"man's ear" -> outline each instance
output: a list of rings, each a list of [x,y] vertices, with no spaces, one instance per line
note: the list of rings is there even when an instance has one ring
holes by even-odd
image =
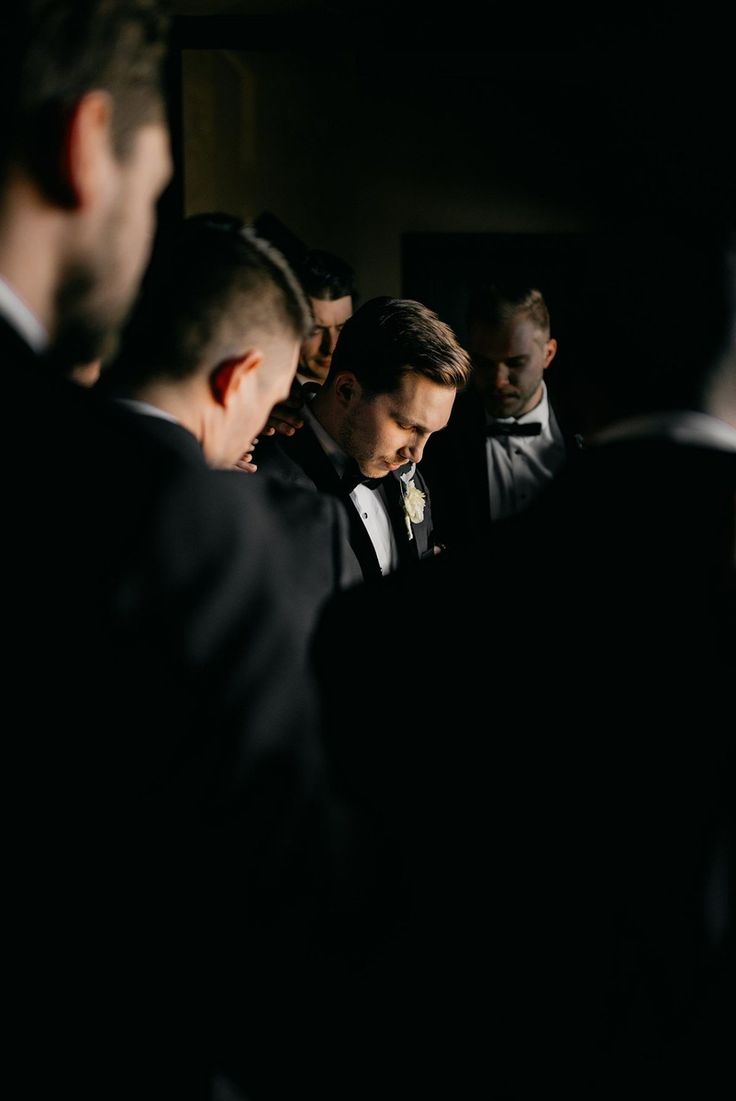
[[[557,350],[557,341],[553,338],[552,338],[546,342],[545,351],[544,369],[546,369],[555,357]]]
[[[251,350],[240,356],[232,357],[221,362],[212,370],[209,380],[211,393],[217,404],[226,407],[249,373],[260,365],[264,358],[262,353],[257,350]]]
[[[362,392],[360,384],[354,374],[348,371],[344,371],[337,374],[334,380],[333,385],[336,394],[341,404],[346,406],[358,398],[359,398]]]
[[[51,198],[68,209],[77,210],[90,205],[102,185],[104,168],[107,160],[114,155],[112,149],[111,124],[113,107],[110,95],[102,91],[93,91],[84,95],[67,109],[58,124],[62,127],[61,140],[58,146],[58,164],[49,167],[43,182]]]

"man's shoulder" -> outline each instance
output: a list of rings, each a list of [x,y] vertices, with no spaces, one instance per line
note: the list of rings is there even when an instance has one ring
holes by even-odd
[[[40,362],[38,358],[31,348],[18,332],[4,317],[0,314],[0,362],[6,372],[10,368],[21,366],[25,367]]]
[[[315,483],[305,468],[309,465],[309,457],[313,454],[316,440],[309,426],[305,424],[302,428],[297,430],[292,437],[278,433],[273,436],[261,438],[258,443],[254,455],[254,461],[259,469],[272,477],[305,488],[315,488]]]

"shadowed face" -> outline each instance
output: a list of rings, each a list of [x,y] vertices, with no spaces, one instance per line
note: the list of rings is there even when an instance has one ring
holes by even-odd
[[[100,161],[99,178],[99,202],[79,234],[79,244],[63,275],[57,297],[58,329],[54,343],[69,363],[84,363],[109,356],[134,298],[151,249],[156,221],[156,203],[169,178],[171,170],[168,135],[164,124],[143,125],[133,137],[131,147],[124,159],[118,160],[110,147]]]
[[[333,300],[310,298],[314,322],[311,333],[301,346],[299,372],[310,380],[322,384],[326,378],[330,368],[334,349],[343,326],[353,313],[352,299],[349,295]]]
[[[365,395],[354,375],[348,372],[338,375],[335,385],[346,413],[337,440],[346,454],[354,458],[365,476],[380,477],[410,461],[419,463],[429,436],[447,425],[456,392],[455,387],[439,385],[413,370],[402,374],[400,388],[389,394]]]
[[[486,411],[496,418],[519,417],[534,408],[542,398],[544,372],[554,357],[558,345],[523,312],[497,326],[481,321],[472,322],[469,334],[469,351],[472,359],[474,383],[481,395]]]

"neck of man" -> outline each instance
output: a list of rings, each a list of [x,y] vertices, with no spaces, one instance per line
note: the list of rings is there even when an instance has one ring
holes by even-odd
[[[335,441],[339,443],[343,421],[343,416],[341,407],[331,386],[322,386],[308,405],[310,410],[323,428]]]
[[[28,180],[12,171],[0,211],[0,275],[41,324],[50,337],[54,337],[56,326],[56,302],[63,269],[63,236],[70,231],[64,221],[64,215],[43,200]]]
[[[517,416],[517,419],[532,411],[542,402],[544,391],[544,384],[541,382],[537,390]]]
[[[200,390],[198,379],[196,377],[183,381],[153,380],[136,388],[130,395],[134,399],[147,404],[166,413],[194,435],[200,444],[204,446],[206,435],[206,417],[202,403],[198,398]]]

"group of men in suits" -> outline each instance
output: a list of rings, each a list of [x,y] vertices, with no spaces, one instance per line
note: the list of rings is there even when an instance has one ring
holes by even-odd
[[[10,1090],[67,1091],[78,1097],[209,1097],[215,1068],[224,1065],[229,1026],[249,1091],[263,1074],[262,1096],[280,1093],[274,1059],[284,1033],[272,1025],[281,998],[307,967],[339,906],[352,824],[329,792],[299,609],[287,580],[298,573],[293,550],[266,482],[217,467],[229,463],[288,388],[310,320],[303,294],[281,260],[263,245],[215,225],[189,229],[189,259],[214,264],[196,289],[227,300],[233,316],[223,320],[217,307],[195,332],[174,309],[162,339],[180,339],[187,351],[178,388],[154,370],[135,410],[72,382],[73,367],[110,356],[148,259],[158,200],[171,172],[161,77],[167,27],[155,0],[23,0],[6,23],[1,73],[4,110],[0,138],[0,343],[8,416],[3,439],[8,517],[6,626],[11,648],[5,670],[7,733],[6,986],[13,1008],[12,1052],[3,1073]]]
[[[651,1096],[679,1085],[711,1094],[730,1072],[728,1014],[734,932],[732,754],[724,736],[735,635],[736,364],[733,238],[681,232],[617,243],[601,253],[607,329],[620,343],[598,349],[615,425],[582,462],[557,472],[560,445],[542,381],[555,349],[535,299],[510,317],[502,346],[479,319],[475,357],[494,374],[482,427],[493,427],[484,468],[506,463],[504,489],[529,482],[507,450],[516,428],[537,424],[549,451],[537,465],[554,489],[491,542],[475,538],[458,554],[435,554],[427,488],[418,468],[428,436],[446,426],[469,363],[450,331],[424,306],[398,299],[373,299],[345,322],[326,380],[276,462],[307,489],[315,534],[344,524],[368,584],[335,595],[317,630],[318,699],[290,580],[298,569],[284,494],[267,479],[224,469],[287,391],[310,320],[304,296],[281,259],[240,227],[206,219],[190,224],[169,287],[192,294],[189,304],[144,293],[119,370],[132,396],[125,405],[73,384],[71,368],[110,355],[147,260],[157,200],[170,172],[160,77],[165,31],[155,0],[26,0],[7,25],[0,160],[0,342],[6,395],[7,663],[6,983],[14,1004],[11,1076],[78,1097],[209,1098],[218,1070],[253,1098],[290,1097],[307,1088],[325,1097],[461,1095],[484,1083],[498,1094],[533,1098],[553,1086],[572,1096],[619,1096],[632,1080]],[[343,512],[316,505],[315,488],[337,497]],[[638,359],[636,376],[621,371],[621,348]],[[171,327],[148,326],[150,305]],[[310,634],[320,596],[303,615]],[[470,639],[468,608],[483,634]]]
[[[286,480],[302,482],[343,502],[349,522],[350,542],[366,581],[377,580],[402,565],[411,564],[436,552],[429,492],[418,466],[430,435],[446,427],[456,393],[466,382],[470,364],[451,331],[431,310],[412,300],[377,298],[365,303],[344,325],[326,381],[303,407],[304,426],[290,436],[280,434],[259,444],[258,469],[276,472]]]
[[[300,339],[311,331],[312,318],[298,283],[280,254],[236,219],[216,213],[188,217],[149,269],[145,283],[123,337],[120,352],[107,369],[102,386],[137,418],[140,431],[154,436],[201,466],[231,470],[241,454],[243,441],[260,429],[274,402],[292,383]],[[347,539],[347,521],[333,497],[316,498],[313,493],[263,474],[257,484],[277,521],[285,522],[290,538],[295,533],[292,576],[282,580],[292,595],[295,631],[308,641],[322,602],[335,591],[359,581],[361,574]]]
[[[328,733],[345,785],[359,799],[373,799],[386,832],[401,837],[402,881],[411,918],[375,965],[377,991],[394,982],[395,1012],[383,1016],[388,1036],[402,1028],[402,1043],[433,1050],[425,1084],[470,1089],[486,1059],[500,1096],[539,1097],[553,1080],[575,1097],[661,1096],[680,1091],[720,1098],[735,1086],[729,1036],[733,1019],[736,846],[733,743],[730,720],[736,648],[736,236],[699,218],[600,239],[596,324],[618,340],[599,348],[590,368],[609,416],[578,459],[561,470],[536,505],[454,552],[388,578],[374,593],[355,589],[329,608],[318,637]],[[442,647],[441,671],[428,674],[419,639],[403,671],[409,684],[407,708],[387,712],[379,695],[366,698],[349,741],[340,734],[351,669],[367,667],[397,606],[427,619]],[[479,1059],[477,997],[484,995],[485,1046]]]

